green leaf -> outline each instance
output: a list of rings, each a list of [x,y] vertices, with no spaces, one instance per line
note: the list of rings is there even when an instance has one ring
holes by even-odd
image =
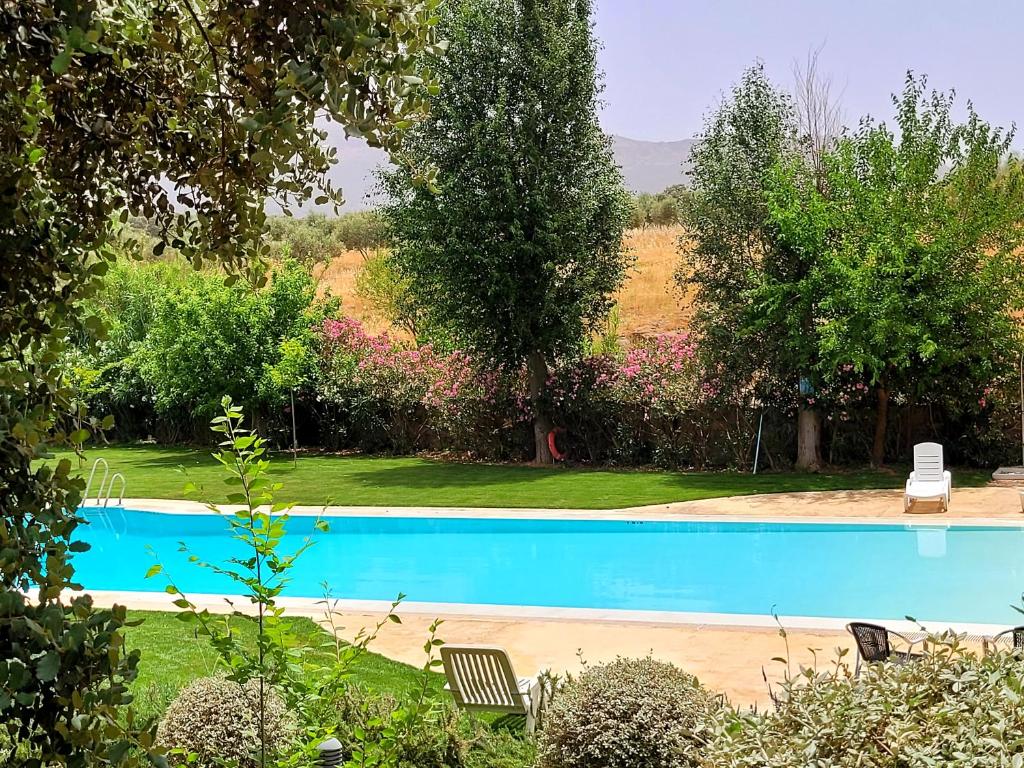
[[[49,682],[55,679],[60,669],[60,657],[57,651],[49,651],[41,658],[36,667],[36,674],[39,680],[43,682]]]
[[[65,48],[51,61],[51,68],[54,73],[59,74],[63,74],[69,67],[72,57],[72,53],[69,48]]]

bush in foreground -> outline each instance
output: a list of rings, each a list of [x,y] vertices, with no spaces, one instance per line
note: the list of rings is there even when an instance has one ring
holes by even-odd
[[[243,685],[223,678],[208,677],[196,679],[183,689],[169,706],[158,728],[157,743],[167,750],[174,750],[170,756],[171,762],[204,768],[223,765],[226,761],[241,768],[254,768],[258,765],[257,754],[260,742],[258,732],[259,702],[258,681],[253,680]],[[282,746],[287,729],[284,705],[277,696],[272,695],[266,698],[264,724],[267,742],[272,745]],[[194,762],[188,757],[191,753],[197,757]]]
[[[546,714],[539,745],[541,764],[545,768],[689,768],[701,765],[701,755],[719,706],[717,700],[702,687],[696,678],[672,665],[650,659],[620,659],[609,664],[590,668],[559,691]]]
[[[921,662],[902,666],[887,665],[867,667],[859,680],[851,679],[839,666],[835,672],[823,674],[808,669],[782,687],[778,708],[765,714],[729,713],[723,718],[721,732],[708,746],[705,765],[720,768],[802,768],[806,766],[829,766],[833,768],[899,768],[906,766],[955,766],[962,768],[1020,765],[1024,749],[1024,707],[1022,703],[1024,657],[1003,652],[983,658],[965,651],[954,637],[941,640]]]
[[[486,722],[458,711],[446,693],[431,703],[429,711],[422,719],[414,721],[404,717],[402,702],[390,694],[367,691],[357,686],[349,686],[333,704],[331,733],[342,743],[345,760],[356,760],[365,750],[368,743],[382,743],[394,738],[394,743],[386,752],[393,768],[525,768],[533,765],[534,749],[532,740],[523,738],[520,729],[497,728]]]
[[[401,702],[386,693],[372,694],[354,686],[348,688],[336,703],[336,729],[333,735],[342,743],[345,760],[351,760],[364,751],[367,743],[377,743],[383,740],[387,730],[401,733],[391,752],[396,768],[458,768],[464,765],[468,744],[458,729],[458,715],[448,703],[440,704],[421,722],[412,727],[399,727],[395,717],[402,711]]]

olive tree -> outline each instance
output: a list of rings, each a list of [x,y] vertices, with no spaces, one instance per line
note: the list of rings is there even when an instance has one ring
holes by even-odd
[[[77,536],[83,483],[72,478],[70,460],[38,464],[52,446],[80,446],[101,423],[80,420],[73,390],[60,374],[59,357],[69,338],[90,320],[76,310],[108,266],[117,225],[136,215],[154,223],[157,253],[171,245],[194,262],[209,259],[236,271],[261,259],[265,201],[271,197],[288,206],[318,193],[328,201],[338,195],[323,179],[334,158],[314,120],[325,114],[378,147],[397,149],[402,127],[422,114],[427,89],[416,62],[424,54],[437,52],[431,28],[435,0],[315,0],[303,3],[256,0],[54,3],[43,0],[14,0],[0,6],[0,384],[0,720],[16,753],[0,756],[3,764],[86,766],[130,761],[151,744],[151,734],[122,712],[139,655],[124,648],[125,609],[99,610],[75,582],[73,555],[87,547]]]
[[[549,366],[556,356],[577,353],[591,325],[604,317],[628,267],[621,237],[631,209],[607,138],[596,117],[600,89],[589,0],[455,0],[442,15],[441,33],[451,47],[433,71],[443,94],[431,100],[431,117],[413,130],[405,147],[415,161],[438,168],[437,189],[415,184],[408,171],[399,170],[384,179],[390,201],[385,210],[394,249],[393,258],[428,326],[446,329],[456,341],[502,364],[527,367],[537,462],[551,462],[547,439],[552,424],[545,402]]]

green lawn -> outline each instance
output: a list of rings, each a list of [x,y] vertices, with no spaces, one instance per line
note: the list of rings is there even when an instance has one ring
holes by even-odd
[[[195,636],[193,628],[177,619],[174,613],[133,611],[128,614],[132,620],[143,619],[142,624],[127,631],[127,645],[129,649],[139,649],[142,653],[138,676],[133,687],[139,713],[146,717],[160,715],[178,691],[192,679],[215,674],[218,670],[218,660],[207,639]],[[375,691],[389,692],[400,698],[413,692],[421,681],[421,672],[407,665],[368,652],[359,656],[353,667],[353,681]],[[304,645],[319,645],[329,637],[312,621],[304,618],[291,619],[298,640]],[[234,619],[232,625],[237,637],[244,643],[255,637],[254,626],[250,621]],[[431,688],[439,692],[444,682],[440,675],[431,673]]]
[[[581,469],[443,462],[431,459],[325,455],[300,456],[295,468],[287,455],[274,456],[272,474],[285,485],[282,499],[302,504],[319,505],[530,507],[604,509],[771,492],[892,488],[902,487],[907,473],[901,468],[885,471],[864,470],[815,474],[786,473],[686,472]],[[82,473],[87,475],[92,459],[105,457],[113,472],[121,472],[127,480],[127,495],[136,498],[184,498],[184,487],[188,479],[203,487],[202,501],[224,501],[223,469],[210,457],[208,450],[180,447],[135,446],[90,447]],[[986,470],[955,470],[955,486],[983,485],[991,476]]]

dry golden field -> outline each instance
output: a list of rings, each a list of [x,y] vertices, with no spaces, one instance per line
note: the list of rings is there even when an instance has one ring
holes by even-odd
[[[617,298],[619,307],[622,335],[650,335],[686,329],[691,312],[689,296],[681,295],[673,280],[673,275],[681,261],[678,246],[682,231],[681,227],[652,227],[627,231],[624,242],[635,257],[635,263]]]
[[[625,237],[625,243],[635,257],[635,263],[624,286],[617,297],[620,320],[619,333],[625,337],[636,335],[652,335],[686,328],[690,314],[689,300],[679,295],[672,278],[679,261],[677,246],[682,230],[678,227],[654,227],[643,229],[630,230]],[[348,251],[339,255],[323,268],[319,276],[322,286],[341,298],[346,313],[359,319],[373,332],[388,330],[387,325],[355,292],[356,278],[364,260],[359,251]]]
[[[319,282],[321,289],[341,298],[343,310],[346,314],[360,320],[371,332],[378,333],[391,329],[356,293],[356,280],[365,259],[358,250],[348,250],[335,257],[322,268],[316,276]]]

